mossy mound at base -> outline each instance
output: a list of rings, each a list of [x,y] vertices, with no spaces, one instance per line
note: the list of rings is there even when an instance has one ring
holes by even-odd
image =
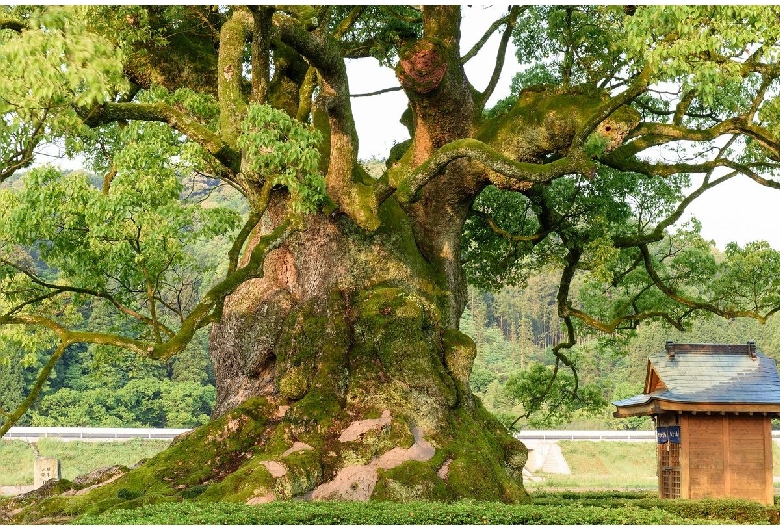
[[[27,495],[0,501],[0,523],[63,523],[83,514],[96,514],[115,509],[131,509],[151,504],[187,501],[207,502],[226,501],[244,504],[257,504],[277,500],[324,498],[343,499],[345,491],[352,491],[356,484],[349,481],[349,474],[359,482],[363,471],[373,474],[364,499],[403,501],[425,499],[440,501],[475,499],[515,503],[528,500],[521,484],[515,482],[505,462],[526,454],[522,445],[511,440],[479,405],[470,410],[451,410],[452,424],[438,432],[425,433],[409,424],[405,417],[388,412],[377,418],[338,420],[325,432],[312,432],[304,441],[294,434],[297,417],[292,421],[283,413],[291,409],[274,407],[265,398],[252,398],[226,415],[175,440],[170,447],[136,468],[127,470],[117,478],[115,472],[103,485],[77,481],[50,481],[46,486]],[[346,475],[347,483],[332,485]],[[317,491],[331,494],[317,497]]]

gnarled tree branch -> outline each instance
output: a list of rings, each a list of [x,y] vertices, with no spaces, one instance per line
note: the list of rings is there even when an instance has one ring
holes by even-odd
[[[483,92],[474,97],[475,105],[481,111],[492,95],[497,85],[504,66],[506,56],[507,46],[517,19],[521,11],[521,6],[512,6],[508,15],[498,22],[504,21],[506,28],[502,36],[497,53],[496,62],[490,79],[486,87]],[[464,58],[464,64],[467,59]]]
[[[241,153],[223,140],[194,118],[176,108],[164,103],[121,103],[108,103],[92,109],[84,119],[86,125],[93,127],[107,123],[133,120],[162,122],[166,123],[200,145],[228,169],[235,174],[239,173],[241,168]]]
[[[463,158],[469,158],[481,164],[496,174],[488,178],[499,188],[520,191],[524,191],[530,183],[549,182],[561,176],[569,174],[580,174],[590,176],[595,172],[595,165],[582,151],[572,150],[567,157],[545,164],[518,162],[507,157],[479,140],[469,138],[451,142],[438,149],[433,155],[400,182],[391,182],[396,188],[396,197],[403,202],[414,201],[423,187],[453,161]]]

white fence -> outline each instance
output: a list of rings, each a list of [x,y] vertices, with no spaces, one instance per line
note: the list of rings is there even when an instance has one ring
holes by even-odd
[[[17,427],[11,427],[2,439],[19,439],[27,441],[36,441],[41,438],[54,438],[64,440],[102,441],[115,441],[137,438],[170,440],[190,429],[137,428],[98,428],[76,427]]]
[[[36,441],[41,438],[53,438],[65,440],[102,441],[124,440],[136,438],[170,440],[190,429],[127,428],[50,427],[13,427],[2,438],[7,439],[19,439],[27,441]],[[539,440],[553,442],[563,440],[604,441],[625,441],[648,442],[655,441],[655,431],[573,431],[551,430],[525,430],[517,433],[516,438],[523,440]],[[780,442],[780,431],[772,431],[772,438]]]
[[[577,431],[549,430],[528,430],[519,432],[514,436],[521,440],[537,440],[550,441],[571,440],[594,441],[656,441],[655,431]]]

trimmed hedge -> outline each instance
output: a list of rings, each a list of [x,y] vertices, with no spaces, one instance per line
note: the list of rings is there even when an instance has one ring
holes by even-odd
[[[82,516],[74,524],[189,524],[264,524],[325,524],[356,525],[361,524],[426,525],[442,524],[453,525],[480,524],[505,525],[526,524],[562,525],[585,524],[765,524],[776,520],[777,510],[759,504],[733,500],[671,501],[649,498],[645,495],[625,496],[612,492],[612,499],[608,494],[593,496],[578,494],[575,499],[559,495],[542,495],[532,499],[532,504],[519,505],[479,502],[437,503],[417,502],[403,503],[381,502],[310,502],[298,501],[276,502],[255,506],[223,502],[217,503],[184,502],[149,505],[130,510],[116,510],[93,516]]]
[[[709,522],[726,520],[730,523],[743,524],[778,524],[780,520],[780,513],[777,506],[766,506],[759,503],[738,499],[702,499],[698,500],[668,499],[659,499],[656,492],[603,492],[575,493],[571,492],[535,494],[531,501],[537,505],[561,505],[566,503],[587,506],[612,507],[633,506],[638,508],[653,509],[657,508],[685,519],[695,519]]]

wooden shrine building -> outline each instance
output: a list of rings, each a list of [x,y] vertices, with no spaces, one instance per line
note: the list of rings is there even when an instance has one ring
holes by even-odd
[[[667,341],[666,352],[649,357],[643,394],[612,403],[617,407],[614,417],[649,415],[654,417],[657,433],[659,493],[662,498],[681,498],[685,499],[733,497],[773,504],[773,477],[771,419],[780,415],[780,379],[775,361],[757,352],[753,342],[740,345],[702,344],[677,344]]]

